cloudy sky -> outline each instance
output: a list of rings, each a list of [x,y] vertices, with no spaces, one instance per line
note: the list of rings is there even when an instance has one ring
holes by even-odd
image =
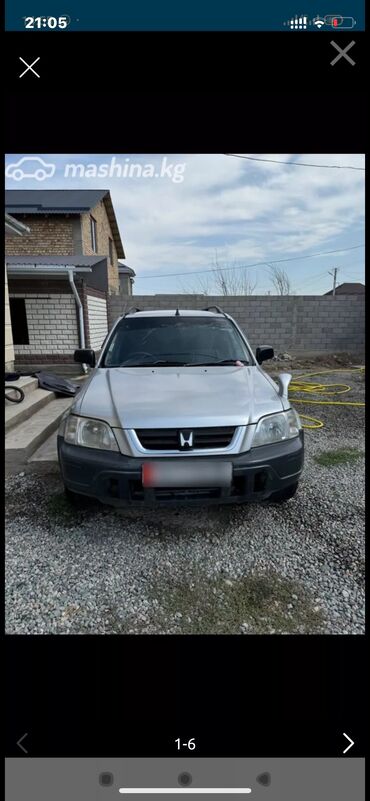
[[[115,154],[112,168],[112,154],[86,155],[33,154],[56,167],[53,177],[41,181],[27,177],[17,181],[8,176],[7,187],[14,189],[106,188],[110,190],[127,258],[125,262],[136,270],[136,294],[185,291],[210,292],[215,289],[213,268],[216,260],[223,268],[230,268],[233,275],[247,275],[256,295],[274,291],[270,276],[270,264],[279,261],[290,279],[292,291],[298,294],[321,294],[332,287],[332,278],[327,272],[338,266],[338,284],[347,281],[364,281],[364,170],[364,161],[364,156],[348,154],[245,154],[258,161],[223,155],[183,155],[179,154],[157,155]],[[66,165],[82,165],[75,174],[65,175]],[[19,161],[23,154],[7,156],[7,165]],[[341,165],[340,170],[322,165]],[[273,163],[261,159],[273,159],[284,163]]]

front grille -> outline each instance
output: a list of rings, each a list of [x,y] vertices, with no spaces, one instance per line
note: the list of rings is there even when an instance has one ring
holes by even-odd
[[[193,433],[193,445],[192,449],[210,449],[225,448],[229,446],[235,433],[235,427],[208,427],[206,428],[182,429],[188,433],[191,429]],[[148,450],[181,450],[179,436],[181,429],[137,429],[136,434],[140,442],[141,446]]]
[[[155,502],[176,501],[189,501],[210,500],[234,498],[236,501],[247,493],[247,480],[245,476],[240,476],[234,478],[230,491],[223,494],[222,488],[202,487],[178,488],[174,487],[168,488],[154,488],[148,491],[144,489],[141,481],[137,480],[130,480],[129,485],[130,497],[131,501],[144,502],[146,499],[149,505]]]
[[[193,488],[156,488],[151,491],[150,495],[147,494],[149,504],[158,501],[184,501],[209,500],[216,499],[221,497],[221,488],[203,488],[195,487]],[[145,491],[141,483],[137,481],[130,481],[130,493],[132,501],[145,501]]]

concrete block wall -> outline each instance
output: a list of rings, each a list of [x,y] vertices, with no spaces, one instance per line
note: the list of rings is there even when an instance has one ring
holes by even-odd
[[[35,357],[39,361],[47,360],[53,357],[52,361],[64,360],[68,356],[71,361],[73,352],[78,345],[79,340],[75,300],[72,294],[63,293],[26,295],[21,293],[11,292],[10,297],[25,298],[27,321],[29,337],[29,345],[14,344],[15,357],[17,362],[24,361],[34,361]]]
[[[215,296],[193,295],[162,295],[111,296],[108,300],[108,322],[110,328],[115,319],[131,307],[136,306],[142,309],[199,309],[216,304],[233,317],[244,332],[253,348],[266,344],[271,345],[276,352],[287,351],[293,354],[308,353],[363,352],[365,344],[365,295],[309,296]]]

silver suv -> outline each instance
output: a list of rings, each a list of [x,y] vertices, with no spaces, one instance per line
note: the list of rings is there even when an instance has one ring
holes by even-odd
[[[201,311],[191,310],[130,311],[118,319],[104,342],[96,367],[94,350],[75,351],[75,361],[89,365],[94,369],[61,422],[58,437],[59,462],[67,494],[72,498],[78,495],[92,496],[112,505],[185,503],[190,504],[230,503],[262,500],[283,501],[292,497],[296,491],[303,466],[303,432],[299,418],[288,399],[289,374],[280,374],[276,383],[259,366],[274,355],[270,346],[257,347],[255,357],[243,333],[232,318],[216,306]]]

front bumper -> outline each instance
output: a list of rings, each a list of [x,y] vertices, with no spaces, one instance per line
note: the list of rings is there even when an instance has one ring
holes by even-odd
[[[63,479],[65,486],[73,492],[95,498],[105,503],[115,506],[123,506],[128,504],[143,505],[169,505],[173,504],[200,505],[249,502],[267,500],[272,493],[285,489],[298,481],[303,468],[304,454],[304,438],[302,430],[299,436],[287,441],[252,449],[248,452],[232,457],[212,457],[213,461],[220,459],[233,463],[233,481],[229,488],[205,487],[158,489],[146,488],[142,486],[141,473],[142,463],[162,461],[164,459],[131,458],[118,453],[103,451],[67,444],[62,437],[58,437],[58,456]],[[166,464],[170,461],[177,462],[179,457],[175,458],[165,457]],[[211,457],[196,457],[197,464],[202,460],[207,460]]]

